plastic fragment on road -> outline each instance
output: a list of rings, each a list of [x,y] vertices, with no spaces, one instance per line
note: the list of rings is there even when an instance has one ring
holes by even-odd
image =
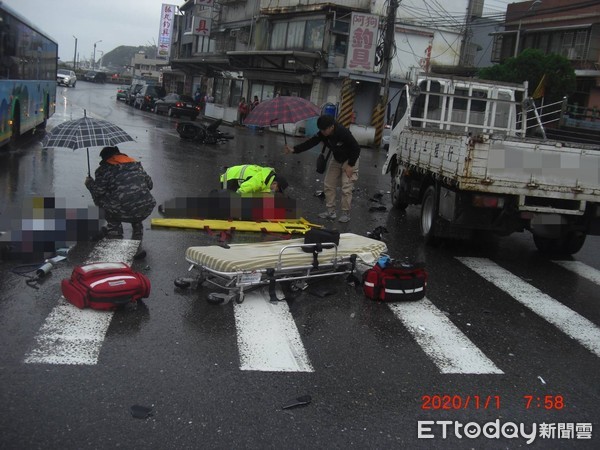
[[[311,403],[312,399],[310,395],[303,395],[287,402],[283,407],[282,405],[282,409],[288,409],[296,407],[303,406],[307,405]]]

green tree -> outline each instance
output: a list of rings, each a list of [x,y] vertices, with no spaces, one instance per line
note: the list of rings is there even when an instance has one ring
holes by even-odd
[[[504,63],[484,68],[478,71],[479,78],[490,80],[518,83],[528,82],[529,87],[528,92],[531,96],[545,74],[545,104],[561,100],[565,96],[569,96],[576,90],[576,83],[575,72],[569,60],[557,54],[546,54],[536,49],[526,49],[516,57],[508,58]]]

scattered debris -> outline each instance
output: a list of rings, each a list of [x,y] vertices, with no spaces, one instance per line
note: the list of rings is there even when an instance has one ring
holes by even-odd
[[[367,232],[367,237],[378,240],[382,240],[382,233],[388,233],[388,230],[383,226],[377,226],[373,231],[369,232]]]
[[[307,291],[312,295],[322,298],[332,295],[336,294],[338,290],[331,288],[326,287],[324,288],[312,288]]]
[[[541,383],[545,385],[546,383],[544,379],[540,376],[536,377],[539,379]]]
[[[145,419],[150,416],[152,415],[153,408],[152,407],[148,407],[136,404],[136,405],[131,406],[130,409],[131,415],[135,418],[141,419]]]
[[[283,406],[282,405],[282,409],[288,409],[300,406],[304,406],[310,404],[312,400],[311,396],[309,395],[304,395],[299,397],[298,397],[289,401]]]
[[[379,206],[373,206],[369,208],[369,212],[380,211],[385,211],[388,209],[385,206],[381,205]]]

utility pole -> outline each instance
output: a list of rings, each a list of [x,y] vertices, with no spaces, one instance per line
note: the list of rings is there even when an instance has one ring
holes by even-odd
[[[395,48],[395,22],[397,9],[401,0],[389,0],[385,29],[383,44],[383,53],[382,66],[380,72],[384,74],[383,86],[381,88],[379,101],[376,105],[373,112],[371,123],[375,128],[374,144],[377,148],[381,143],[384,125],[388,104],[391,69],[391,62],[393,55],[393,51]]]
[[[77,47],[77,37],[73,35],[73,37],[75,40],[74,58],[73,61],[73,70],[76,70],[76,65]]]
[[[389,91],[391,68],[392,51],[395,47],[395,22],[397,9],[401,0],[389,0],[387,15],[387,20],[384,39],[384,52],[383,63],[381,71],[384,75],[384,85],[382,91],[383,105],[386,106],[389,95]]]
[[[469,0],[466,17],[465,23],[465,27],[462,41],[460,54],[459,59],[459,66],[472,66],[473,62],[470,59],[470,50],[472,27],[473,5],[473,0]]]

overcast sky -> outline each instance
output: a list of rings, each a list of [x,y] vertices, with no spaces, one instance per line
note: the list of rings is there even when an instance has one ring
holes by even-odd
[[[148,45],[155,45],[158,39],[161,5],[165,3],[180,6],[185,1],[153,0],[1,0],[59,43],[59,58],[64,61],[73,61],[75,41],[73,36],[77,37],[77,50],[80,61],[92,59],[94,42],[100,41],[96,47],[96,59],[100,60],[101,52],[107,53],[121,45],[133,46]],[[437,8],[442,7],[447,11],[463,11],[466,0],[423,0]],[[503,13],[511,0],[485,0],[485,8],[484,15]],[[410,0],[414,3],[419,0]]]
[[[182,5],[184,1],[146,0],[3,0],[1,1],[58,42],[60,59],[64,61],[73,61],[75,41],[73,36],[77,37],[77,49],[79,60],[92,59],[94,42],[101,41],[96,46],[96,60],[100,59],[101,51],[107,53],[121,45],[133,46],[146,45],[155,45],[158,39],[161,5],[165,3],[169,4]]]

